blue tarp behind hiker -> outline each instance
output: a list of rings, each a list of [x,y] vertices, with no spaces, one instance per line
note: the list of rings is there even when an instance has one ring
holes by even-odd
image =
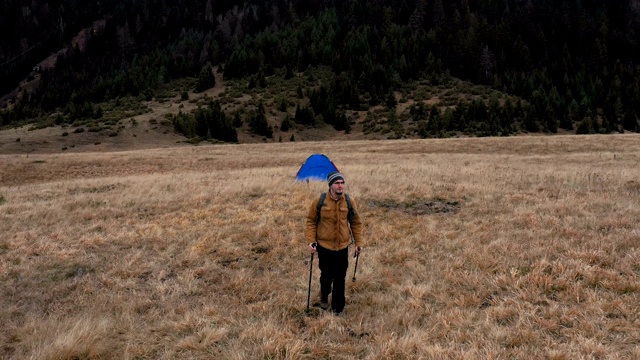
[[[329,158],[323,154],[314,154],[307,158],[307,159],[300,168],[296,176],[296,181],[326,181],[328,173],[335,171],[339,171],[337,168]]]

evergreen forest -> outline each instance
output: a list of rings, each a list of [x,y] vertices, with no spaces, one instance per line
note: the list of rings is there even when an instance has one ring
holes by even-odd
[[[296,125],[313,126],[319,117],[338,131],[349,131],[354,120],[348,111],[362,111],[378,106],[384,107],[390,122],[394,120],[397,103],[394,93],[416,82],[437,86],[453,78],[484,86],[508,95],[507,101],[494,99],[462,101],[438,108],[419,101],[412,104],[409,113],[420,137],[440,137],[455,133],[485,136],[501,136],[524,132],[556,133],[562,130],[583,134],[639,131],[640,99],[640,1],[550,0],[378,0],[371,1],[291,0],[234,1],[230,0],[104,0],[93,2],[73,0],[4,0],[0,12],[0,95],[22,92],[23,97],[5,96],[0,104],[0,126],[9,127],[57,114],[56,124],[101,116],[100,103],[127,97],[149,100],[157,96],[162,85],[178,79],[196,78],[192,91],[200,92],[216,84],[212,72],[221,72],[225,80],[246,80],[248,89],[269,87],[269,79],[277,75],[285,81],[318,68],[329,69],[329,76],[318,86],[297,89],[300,96],[309,98],[279,124],[281,129]],[[229,141],[238,141],[234,129],[244,121],[224,112],[217,102],[185,119],[173,119],[177,131]],[[269,137],[271,126],[266,123],[262,102],[245,120],[253,132]],[[38,73],[40,85],[32,89],[20,89],[19,82]],[[54,66],[44,67],[36,65],[56,51],[58,55]],[[88,30],[82,43],[70,42],[83,29]]]

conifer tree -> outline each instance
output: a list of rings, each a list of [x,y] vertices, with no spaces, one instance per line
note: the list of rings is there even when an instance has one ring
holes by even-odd
[[[240,116],[240,114],[239,112],[235,112],[233,120],[233,123],[232,123],[235,128],[238,128],[242,126],[243,124],[243,122]]]
[[[283,132],[288,132],[291,126],[291,122],[289,114],[286,114],[282,121],[280,126],[280,130]]]
[[[196,92],[201,92],[210,88],[214,87],[216,83],[215,78],[211,64],[208,63],[204,66],[203,66],[199,74],[198,80],[196,86]]]
[[[254,112],[250,118],[249,123],[251,130],[255,133],[269,138],[273,138],[273,131],[272,127],[268,123],[266,118],[264,105],[261,100],[257,108]]]
[[[393,91],[389,91],[385,100],[385,103],[387,107],[387,109],[393,109],[395,108],[397,104],[397,99],[396,101],[395,95]]]

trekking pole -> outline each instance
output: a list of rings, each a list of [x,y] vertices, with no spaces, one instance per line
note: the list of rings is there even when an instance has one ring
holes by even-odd
[[[356,274],[358,262],[359,256],[359,252],[356,252],[355,256],[354,256],[356,259],[354,270],[353,279],[352,277],[352,282],[355,282],[356,280]]]
[[[312,276],[313,260],[314,256],[314,252],[311,253],[310,268],[309,283],[308,290],[308,294],[307,307],[306,312],[308,313],[310,310],[310,295]]]

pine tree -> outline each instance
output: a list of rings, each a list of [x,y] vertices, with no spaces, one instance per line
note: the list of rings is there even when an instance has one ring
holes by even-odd
[[[282,121],[280,126],[280,130],[283,132],[287,132],[290,128],[291,126],[291,122],[289,114],[286,114]]]
[[[295,114],[294,121],[299,124],[312,126],[315,125],[315,115],[313,111],[310,107],[302,107],[298,104],[296,108],[296,112]]]
[[[196,92],[201,92],[210,88],[214,87],[216,83],[215,78],[211,64],[208,63],[204,66],[203,66],[199,74],[198,80],[195,88]]]
[[[235,128],[239,128],[243,125],[243,121],[242,120],[239,112],[235,112],[232,124]]]
[[[273,138],[273,131],[272,126],[268,124],[265,113],[264,105],[261,101],[249,121],[250,129],[255,133],[269,138]]]
[[[287,63],[285,71],[284,80],[288,80],[292,78],[293,78],[294,75],[292,70],[291,67]]]
[[[397,104],[397,99],[396,101],[395,95],[393,91],[389,91],[386,98],[385,103],[387,107],[387,109],[393,109],[395,108]]]

